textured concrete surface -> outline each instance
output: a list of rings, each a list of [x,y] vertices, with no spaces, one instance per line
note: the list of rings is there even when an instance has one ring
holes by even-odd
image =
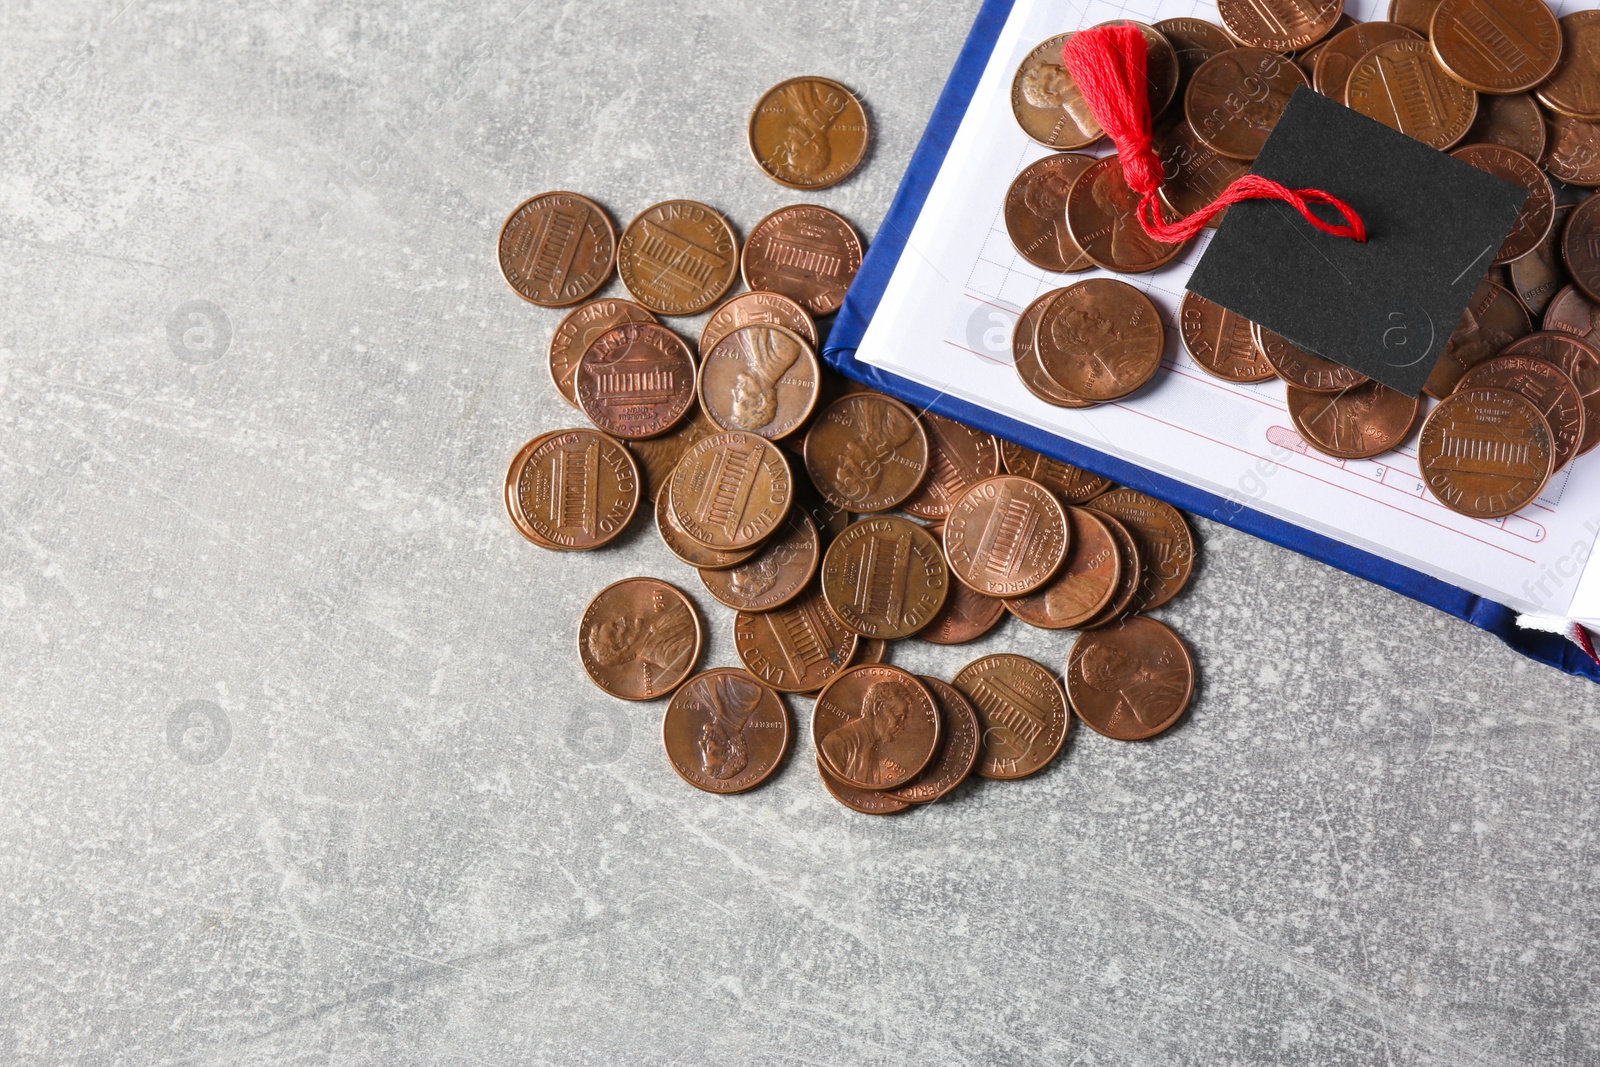
[[[1204,522],[1198,580],[1165,614],[1198,652],[1203,690],[1187,722],[1156,742],[1130,747],[1078,732],[1049,772],[886,821],[846,812],[819,788],[806,739],[770,786],[740,799],[703,796],[677,780],[658,749],[659,705],[622,705],[588,686],[573,650],[574,623],[589,595],[621,573],[667,575],[697,596],[712,635],[706,664],[732,663],[730,620],[642,526],[601,554],[548,555],[516,536],[499,503],[505,465],[521,441],[576,418],[549,390],[541,354],[559,316],[521,303],[496,275],[492,240],[505,213],[528,193],[563,186],[598,196],[621,221],[658,199],[692,195],[727,209],[743,228],[792,198],[747,159],[742,124],[759,90],[791,73],[830,73],[864,93],[878,129],[872,158],[852,182],[816,197],[874,231],[973,13],[969,3],[471,3],[371,6],[344,1],[56,3],[0,5],[0,605],[0,1064],[155,1064],[1580,1064],[1600,1062],[1600,821],[1594,809],[1600,689],[1527,662],[1471,627],[1289,553]],[[1059,663],[1067,641],[1011,624],[983,643]],[[948,677],[977,651],[906,644],[897,662]]]

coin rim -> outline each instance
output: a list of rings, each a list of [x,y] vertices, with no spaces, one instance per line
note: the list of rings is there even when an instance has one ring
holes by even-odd
[[[800,75],[785,79],[763,91],[750,111],[746,124],[747,146],[753,159],[763,174],[779,184],[788,188],[810,191],[830,188],[843,182],[852,176],[867,156],[872,132],[872,123],[862,98],[847,87],[831,78],[814,75]],[[823,82],[843,92],[855,105],[860,112],[863,129],[861,150],[841,175],[833,180],[817,183],[794,182],[780,176],[766,166],[757,154],[755,143],[755,122],[764,102],[780,89],[795,82]]]
[[[1153,729],[1136,737],[1120,737],[1100,729],[1083,714],[1072,699],[1071,690],[1072,663],[1078,647],[1087,639],[1103,636],[1107,632],[1104,628],[1082,633],[1069,650],[1065,669],[1062,674],[1063,688],[1073,715],[1091,730],[1112,740],[1132,742],[1147,741],[1170,730],[1188,709],[1193,701],[1197,680],[1197,672],[1192,652],[1177,631],[1163,621],[1141,614],[1135,614],[1121,620],[1121,625],[1157,626],[1170,635],[1183,652],[1188,669],[1188,684],[1184,698],[1177,710]]]
[[[664,753],[668,763],[681,779],[700,791],[717,796],[737,795],[755,789],[770,780],[786,761],[792,748],[795,730],[791,718],[791,713],[781,694],[742,667],[723,666],[710,668],[689,676],[673,691],[663,714],[660,734]],[[666,729],[672,709],[672,702],[685,687],[704,676],[725,673],[742,673],[773,696],[779,705],[784,723],[783,742],[777,756],[764,774],[748,785],[736,789],[720,790],[710,789],[694,781],[684,774],[673,758],[666,739]]]
[[[896,788],[914,781],[932,761],[943,735],[942,714],[937,700],[917,676],[903,668],[882,662],[855,664],[844,669],[816,692],[811,721],[811,735],[819,764],[825,768],[838,780],[849,787],[872,793],[887,793]],[[878,787],[861,786],[840,774],[826,759],[822,750],[816,722],[823,700],[834,687],[856,672],[865,670],[883,670],[895,672],[915,684],[917,688],[926,694],[935,711],[934,741],[925,759],[900,782],[893,785]]]
[[[1048,678],[1059,694],[1063,704],[1062,727],[1060,736],[1050,753],[1033,769],[1021,774],[1009,775],[985,773],[982,755],[985,731],[983,717],[979,715],[979,757],[972,773],[982,778],[994,781],[1016,781],[1040,773],[1049,767],[1059,755],[1071,731],[1074,714],[1062,680],[1052,671],[1031,657],[1009,652],[996,652],[980,656],[966,664],[955,673],[950,684],[967,697],[970,704],[974,702],[961,686],[960,680],[973,666],[988,660],[1001,658],[1025,661]],[[975,703],[973,712],[977,713],[977,707]]]
[[[694,391],[695,397],[706,416],[720,431],[749,432],[773,442],[793,434],[805,426],[815,410],[822,390],[823,367],[813,345],[792,330],[777,324],[751,322],[731,330],[716,342],[709,351],[703,350],[696,370]],[[762,329],[777,330],[800,343],[802,354],[809,359],[814,373],[814,385],[802,414],[780,432],[770,436],[757,430],[728,426],[720,422],[713,408],[707,401],[704,393],[705,371],[711,357],[723,341],[746,329]]]
[[[704,650],[704,631],[702,621],[691,598],[673,583],[646,574],[619,579],[605,586],[592,597],[580,617],[575,643],[578,649],[580,663],[593,684],[602,691],[618,699],[636,702],[652,701],[672,698],[681,684],[693,676]],[[583,653],[584,627],[590,613],[603,596],[615,588],[635,582],[653,583],[666,587],[674,592],[688,609],[694,621],[695,639],[694,650],[682,677],[665,691],[654,695],[630,696],[619,693],[603,684],[592,672]]]
[[[506,217],[496,234],[496,264],[502,278],[517,296],[536,306],[551,308],[569,308],[588,300],[603,288],[617,268],[617,255],[620,239],[613,220],[599,203],[584,195],[566,190],[550,190],[529,197],[517,205]],[[595,210],[605,223],[611,242],[611,250],[607,267],[594,287],[572,300],[553,303],[533,300],[523,295],[506,276],[504,263],[499,253],[499,247],[505,228],[521,210],[534,201],[552,196],[568,196],[582,200]]]
[[[742,256],[743,246],[727,214],[704,202],[683,198],[674,198],[649,205],[638,213],[623,230],[617,241],[614,257],[616,272],[631,300],[654,314],[671,318],[691,317],[706,312],[722,299],[740,275],[741,271],[732,272],[725,283],[702,302],[683,310],[670,310],[654,306],[632,290],[622,269],[621,254],[621,243],[633,229],[651,212],[671,204],[689,204],[706,210],[721,222],[731,239],[736,261]]]

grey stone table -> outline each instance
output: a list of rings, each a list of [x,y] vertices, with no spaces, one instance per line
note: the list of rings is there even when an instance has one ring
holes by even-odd
[[[969,3],[501,2],[372,6],[342,0],[5,3],[0,13],[0,383],[0,1064],[1579,1064],[1600,1062],[1600,820],[1594,812],[1600,688],[1528,662],[1464,623],[1205,521],[1198,579],[1164,614],[1199,653],[1202,693],[1184,725],[1152,744],[1123,745],[1080,731],[1048,772],[1019,784],[982,784],[901,819],[872,819],[843,810],[819,788],[806,738],[770,786],[740,798],[707,797],[679,782],[658,749],[659,705],[622,705],[591,688],[575,659],[574,622],[591,593],[623,573],[668,575],[698,596],[712,635],[706,663],[732,663],[729,621],[641,522],[612,550],[579,556],[540,552],[515,535],[499,500],[506,463],[523,440],[576,418],[548,387],[542,352],[559,316],[521,303],[498,278],[492,252],[498,223],[523,196],[552,187],[587,191],[624,220],[656,199],[696,196],[726,209],[743,228],[793,197],[752,166],[741,129],[758,91],[795,72],[832,74],[864,93],[877,127],[874,153],[855,179],[816,198],[874,232],[974,13]],[[1011,624],[980,644],[1060,662],[1066,640]],[[975,651],[905,643],[896,661],[947,677]]]

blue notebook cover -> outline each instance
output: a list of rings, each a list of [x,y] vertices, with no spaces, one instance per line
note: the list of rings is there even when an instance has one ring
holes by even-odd
[[[1490,632],[1524,655],[1572,674],[1600,682],[1600,665],[1565,637],[1517,627],[1515,610],[1343,543],[944,394],[856,360],[855,353],[893,273],[1013,5],[1013,0],[985,0],[947,81],[893,201],[823,345],[823,360],[840,373],[915,406],[978,428],[1137,489],[1189,511],[1301,553],[1446,612]]]

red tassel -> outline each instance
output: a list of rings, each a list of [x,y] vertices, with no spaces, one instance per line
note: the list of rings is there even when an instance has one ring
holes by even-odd
[[[1126,24],[1111,24],[1073,33],[1063,48],[1063,61],[1096,120],[1115,144],[1128,186],[1141,196],[1137,214],[1142,227],[1153,240],[1175,244],[1195,236],[1213,217],[1231,205],[1247,199],[1277,199],[1289,203],[1313,226],[1325,233],[1364,242],[1368,239],[1363,221],[1349,204],[1319,189],[1292,190],[1277,182],[1249,173],[1237,179],[1210,205],[1181,219],[1166,221],[1157,193],[1162,183],[1162,167],[1152,141],[1151,118],[1146,87],[1146,42],[1139,28]],[[1331,205],[1345,218],[1345,225],[1327,223],[1309,209],[1309,201]]]

